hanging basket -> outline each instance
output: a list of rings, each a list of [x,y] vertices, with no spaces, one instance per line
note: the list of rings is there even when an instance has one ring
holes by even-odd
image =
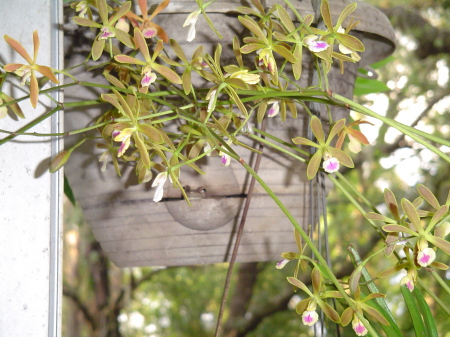
[[[154,191],[149,184],[136,184],[132,167],[124,168],[122,179],[110,168],[101,173],[97,154],[87,147],[80,151],[75,151],[66,167],[66,172],[76,197],[95,236],[111,259],[118,267],[187,265],[217,263],[229,261],[251,177],[240,163],[232,161],[229,167],[220,166],[220,157],[203,157],[198,164],[207,175],[200,175],[190,169],[182,169],[180,180],[190,198],[192,206],[188,205],[177,188],[170,187],[165,190],[164,199],[156,204],[153,200]],[[292,224],[260,185],[256,184],[245,226],[237,261],[244,262],[277,260],[283,251],[296,251]],[[392,28],[386,17],[378,10],[364,3],[358,3],[358,7],[351,17],[361,21],[355,33],[366,46],[360,64],[346,64],[344,76],[340,74],[339,67],[333,68],[329,75],[329,85],[332,90],[346,97],[352,97],[357,68],[372,63],[389,55],[394,50],[394,36]],[[310,183],[306,177],[306,166],[283,154],[266,147],[263,152],[261,165],[258,173],[291,212],[298,222],[306,227],[310,224],[310,209],[315,207],[309,203]],[[230,47],[233,36],[240,34],[243,29],[237,20],[237,16],[228,13],[240,5],[240,1],[217,1],[208,8],[209,16],[218,30],[225,36],[219,41],[202,18],[198,20],[196,40],[181,45],[189,58],[198,45],[210,45],[210,54],[219,42],[223,46],[225,58],[229,57],[231,63],[234,56]],[[178,1],[172,0],[169,6],[157,16],[156,22],[181,44],[187,34],[187,28],[181,28],[188,13],[196,10],[196,3],[191,0]],[[267,132],[288,142],[296,136],[307,137],[307,115],[300,110],[297,119],[289,117],[283,123],[278,117],[267,119]],[[85,125],[91,120],[88,111],[66,113],[66,125]],[[311,86],[313,65],[305,56],[300,84],[303,88]],[[253,166],[256,154],[242,148],[234,148],[244,161]],[[334,23],[348,1],[333,1],[331,12]],[[296,8],[303,16],[314,12],[310,1],[299,1]],[[343,109],[332,107],[333,120],[345,117],[348,112]],[[256,144],[251,139],[240,137],[240,141],[255,148]],[[327,118],[325,113],[322,117],[325,125]],[[76,96],[85,94],[77,91]],[[88,91],[86,99],[90,99]]]

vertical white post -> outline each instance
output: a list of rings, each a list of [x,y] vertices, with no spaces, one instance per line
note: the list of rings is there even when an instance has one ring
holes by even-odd
[[[62,140],[27,136],[20,136],[0,147],[0,336],[17,337],[31,336],[38,337],[60,337],[61,300],[62,296],[61,267],[61,217],[62,173],[50,174],[48,170],[48,160],[62,149]],[[62,58],[62,34],[60,27],[62,20],[62,3],[58,0],[37,1],[33,0],[1,0],[3,10],[0,11],[0,63],[28,63],[10,47],[3,38],[5,34],[21,42],[29,54],[33,57],[33,30],[39,30],[40,45],[37,63],[59,69]],[[19,102],[27,119],[15,119],[10,116],[0,119],[0,130],[17,131],[36,118],[49,112],[56,105],[48,98],[41,94],[37,109],[33,109],[28,100]],[[26,132],[47,133],[54,133],[63,131],[59,114],[56,114]],[[23,87],[3,85],[2,91],[16,98],[29,93],[28,86]],[[51,93],[56,102],[62,100],[58,93]],[[6,138],[6,134],[0,132],[0,140]]]

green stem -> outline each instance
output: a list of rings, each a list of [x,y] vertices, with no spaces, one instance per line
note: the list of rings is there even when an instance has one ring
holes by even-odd
[[[414,128],[409,127],[392,119],[382,116],[365,107],[346,98],[333,92],[331,97],[347,105],[356,111],[375,118],[394,128],[413,139],[435,153],[448,162],[450,162],[450,157],[428,142],[417,136],[418,131]],[[429,135],[421,133],[424,138],[431,140]],[[433,139],[437,139],[434,136]]]
[[[342,173],[338,172],[336,172],[336,176],[342,181],[345,183],[348,188],[364,202],[366,206],[373,210],[373,211],[378,212],[378,211],[375,206],[373,206],[369,200],[361,193],[355,188],[353,184],[350,183]]]
[[[448,308],[432,290],[419,278],[417,280],[420,285],[434,300],[447,314],[449,317],[450,315],[450,308]]]
[[[243,159],[238,156],[228,144],[223,143],[223,146],[226,147],[231,157],[236,160],[246,169],[248,173],[252,175],[264,189],[297,230],[306,244],[308,245],[320,263],[327,275],[326,275],[331,281],[347,303],[353,310],[364,325],[373,336],[378,336],[378,334],[369,322],[364,318],[363,314],[359,312],[356,306],[352,301],[348,294],[347,294],[321,254],[315,246],[308,235],[304,231],[289,211],[275,194],[264,181]],[[210,131],[210,136],[221,139],[218,135]]]
[[[10,135],[0,140],[0,146],[15,138],[18,134],[25,132],[31,128],[37,125],[49,117],[50,117],[55,113],[62,109],[59,105],[47,113],[34,120],[18,130],[17,133],[10,134]]]
[[[329,174],[328,177],[334,184],[335,186],[339,188],[339,189],[356,208],[360,211],[362,215],[366,214],[366,212],[360,204],[353,197],[348,191],[333,175]],[[367,219],[372,226],[380,235],[384,240],[386,237],[384,233],[382,231],[376,224],[373,220]]]
[[[275,149],[279,151],[280,152],[284,153],[301,162],[306,162],[306,159],[298,156],[294,154],[288,150],[281,147],[268,141],[265,139],[252,134],[248,136],[250,137],[250,138],[262,143]]]
[[[433,270],[432,269],[430,273],[432,274],[432,275],[436,280],[449,295],[450,293],[450,288],[446,283],[440,276],[440,275]]]

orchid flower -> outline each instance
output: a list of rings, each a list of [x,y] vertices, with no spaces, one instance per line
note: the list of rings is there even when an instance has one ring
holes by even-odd
[[[272,39],[272,30],[267,30],[263,31],[259,25],[249,16],[242,17],[238,17],[240,22],[254,34],[254,36],[244,38],[245,45],[240,49],[243,54],[247,54],[256,51],[259,59],[270,72],[272,81],[276,86],[278,83],[278,71],[273,52],[274,52],[280,55],[288,61],[294,63],[299,60],[281,43]]]
[[[144,58],[145,61],[140,60],[131,56],[121,54],[114,57],[115,60],[120,63],[130,64],[134,64],[142,66],[142,70],[141,87],[147,87],[156,80],[156,74],[152,72],[154,70],[162,75],[172,83],[181,84],[182,82],[181,78],[174,71],[167,67],[160,64],[156,63],[156,59],[163,49],[163,41],[159,39],[154,51],[153,56],[150,56],[148,45],[142,32],[136,27],[134,30],[134,40]]]
[[[148,13],[148,9],[147,0],[138,0],[138,4],[141,11],[142,18],[130,11],[126,15],[131,21],[134,27],[138,26],[142,34],[146,39],[152,38],[156,36],[163,40],[166,43],[170,42],[167,34],[163,28],[152,21],[152,19],[169,5],[170,0],[165,0],[160,3],[155,9],[149,17]]]
[[[354,315],[354,317],[352,321],[352,327],[355,332],[357,336],[365,336],[368,332],[367,328],[365,327],[356,315]]]
[[[34,50],[33,59],[31,57],[20,43],[7,35],[4,36],[5,41],[29,63],[27,65],[15,63],[13,64],[8,64],[3,67],[6,72],[14,72],[22,78],[21,85],[25,84],[26,80],[30,79],[30,101],[33,107],[36,108],[38,100],[39,91],[39,87],[35,72],[37,71],[49,79],[55,84],[59,84],[59,82],[56,78],[51,68],[49,67],[36,64],[38,52],[40,44],[39,38],[37,29],[33,33],[33,40]],[[2,97],[6,100],[8,97]]]
[[[103,94],[101,98],[115,107],[122,116],[130,120],[126,122],[111,123],[103,132],[110,133],[114,141],[121,142],[121,144],[118,150],[118,157],[123,156],[124,154],[131,145],[131,140],[134,140],[134,145],[140,154],[140,158],[145,168],[150,169],[151,163],[149,153],[146,144],[161,144],[165,142],[162,133],[163,131],[148,123],[139,121],[138,118],[140,111],[140,102],[132,95],[127,96],[126,100],[117,90],[113,89],[113,94]]]
[[[339,315],[326,301],[327,298],[340,298],[343,296],[337,291],[326,290],[322,283],[322,276],[317,267],[312,270],[311,276],[313,291],[312,291],[301,281],[294,277],[287,277],[288,282],[305,292],[308,297],[297,304],[296,311],[298,314],[302,314],[302,320],[305,325],[311,326],[317,322],[317,316],[316,309],[317,305],[321,308],[324,314],[334,322],[339,323],[340,319]]]
[[[431,219],[427,221],[423,221],[420,217],[428,217],[429,213],[417,209],[420,204],[415,201],[414,203],[404,198],[401,201],[401,207],[404,212],[404,216],[400,218],[399,209],[396,200],[391,191],[385,189],[385,200],[394,218],[393,219],[377,213],[370,212],[365,215],[367,219],[383,221],[387,224],[382,227],[385,232],[389,233],[388,237],[386,240],[386,245],[390,245],[396,240],[398,240],[398,233],[403,233],[410,238],[409,240],[414,239],[414,244],[415,260],[418,267],[427,267],[431,265],[440,269],[446,269],[446,266],[438,262],[434,262],[436,255],[435,250],[429,247],[429,242],[450,256],[450,243],[443,238],[439,229],[449,210],[449,205],[444,205],[440,206],[433,194],[426,188],[426,187],[422,186],[419,189],[426,200],[436,207]],[[390,248],[387,252],[391,254],[394,248]],[[434,235],[430,232],[434,229]]]
[[[219,95],[223,90],[230,96],[243,115],[247,117],[248,113],[247,109],[237,93],[236,89],[248,89],[248,84],[240,78],[234,78],[226,77],[223,72],[220,63],[222,47],[219,43],[214,53],[214,59],[209,54],[205,55],[205,61],[208,65],[211,71],[212,72],[200,71],[200,75],[210,82],[216,84],[212,87],[211,87],[205,99],[209,101],[208,108],[208,112],[212,112],[215,108]]]
[[[97,35],[92,46],[92,59],[95,61],[99,59],[102,54],[105,47],[106,40],[115,37],[126,46],[134,49],[134,45],[130,36],[124,31],[115,27],[116,22],[126,14],[131,9],[131,1],[125,2],[114,14],[110,19],[108,16],[108,8],[105,0],[97,0],[98,9],[102,24],[93,21],[82,17],[76,17],[72,20],[79,25],[91,27],[100,29],[100,31]]]
[[[361,298],[361,293],[359,285],[358,285],[353,295],[353,298],[349,298],[354,304],[354,309],[351,307],[347,307],[343,312],[341,316],[341,322],[342,326],[347,326],[352,320],[352,327],[355,332],[358,336],[363,336],[367,334],[367,329],[361,321],[357,314],[363,315],[366,314],[382,325],[389,326],[389,323],[383,315],[376,309],[366,302],[373,300],[377,298],[384,298],[386,295],[379,293],[371,293],[363,298]]]
[[[317,41],[318,37],[319,36],[313,35],[308,35],[310,36],[306,36],[303,41],[312,52],[319,52],[324,51],[330,46],[324,41],[320,41],[322,40]]]
[[[167,171],[163,172],[160,172],[156,177],[153,182],[151,186],[156,188],[153,200],[154,202],[158,202],[162,199],[164,191],[163,192],[163,187],[167,179],[168,173]]]
[[[176,67],[180,67],[185,68],[181,77],[182,81],[182,84],[185,94],[189,94],[192,89],[191,74],[193,70],[197,71],[201,71],[207,67],[208,67],[207,63],[203,61],[203,56],[202,56],[204,48],[203,46],[199,46],[193,53],[191,61],[188,60],[181,47],[175,40],[171,39],[170,42],[172,49],[180,60],[180,62],[175,61],[165,55],[160,54],[160,58],[164,60],[168,64]]]
[[[369,145],[369,141],[363,133],[355,128],[357,126],[361,124],[367,124],[374,125],[368,121],[362,120],[354,121],[347,125],[345,125],[339,133],[339,137],[336,143],[337,148],[341,149],[345,138],[347,135],[350,141],[348,146],[349,150],[354,153],[357,153],[361,151],[361,144],[365,145]]]
[[[312,141],[302,137],[297,137],[291,140],[296,144],[311,146],[317,148],[316,152],[310,159],[307,169],[307,176],[309,180],[313,179],[317,172],[322,159],[324,160],[323,167],[325,171],[329,173],[336,172],[339,168],[339,164],[352,168],[354,165],[352,159],[343,151],[330,145],[331,142],[338,133],[345,125],[345,119],[342,119],[336,122],[332,127],[326,140],[324,134],[321,121],[318,117],[314,116],[311,119],[310,126],[314,135],[317,140],[318,144]]]
[[[189,14],[186,20],[183,25],[183,27],[190,26],[188,33],[187,41],[190,42],[195,38],[196,33],[195,26],[198,20],[201,10],[197,10]]]

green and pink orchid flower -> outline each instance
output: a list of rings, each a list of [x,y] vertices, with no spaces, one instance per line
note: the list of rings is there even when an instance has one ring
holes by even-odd
[[[191,77],[192,71],[201,71],[208,66],[206,62],[203,61],[203,56],[202,56],[204,48],[203,46],[199,46],[194,52],[191,61],[188,60],[181,47],[175,40],[171,39],[170,43],[173,50],[181,62],[177,62],[166,56],[161,54],[159,57],[163,60],[168,64],[176,67],[180,67],[184,68],[183,73],[181,77],[184,91],[187,96],[192,90],[192,86]]]
[[[322,0],[321,5],[321,12],[323,20],[327,28],[327,31],[323,31],[319,29],[312,27],[309,29],[315,34],[321,36],[321,40],[326,42],[331,47],[325,50],[330,59],[335,58],[341,62],[341,69],[342,67],[342,62],[357,62],[357,52],[363,52],[365,48],[362,42],[355,37],[348,34],[349,31],[355,27],[357,23],[351,23],[348,25],[346,30],[343,30],[342,25],[346,18],[350,16],[354,12],[357,7],[357,3],[355,2],[346,6],[339,16],[335,25],[333,26],[329,4],[327,0]],[[335,43],[339,44],[341,53],[333,52],[333,47]],[[326,61],[329,70],[331,67],[331,63]],[[344,54],[351,54],[351,57],[348,56]]]
[[[318,319],[318,315],[316,311],[318,305],[320,307],[326,316],[336,323],[340,323],[340,315],[325,301],[329,298],[341,298],[342,296],[338,291],[326,290],[322,283],[322,276],[318,268],[314,268],[311,273],[312,291],[301,281],[294,277],[287,277],[288,282],[305,292],[308,297],[301,301],[296,306],[296,312],[300,315],[302,315],[302,321],[304,325],[311,326],[315,324]]]
[[[182,84],[182,80],[174,71],[167,67],[156,63],[156,59],[163,49],[163,40],[158,40],[152,57],[150,54],[148,45],[142,32],[136,27],[134,30],[134,40],[141,53],[144,58],[144,61],[128,55],[118,55],[114,57],[117,62],[127,64],[133,64],[142,66],[141,75],[142,73],[141,84],[142,88],[146,88],[156,80],[156,74],[152,71],[154,70],[171,82],[177,84]]]
[[[442,269],[446,269],[446,266],[441,263],[434,261],[436,257],[435,250],[438,248],[450,256],[450,243],[444,239],[448,232],[448,223],[450,199],[450,194],[445,205],[440,205],[436,198],[429,189],[422,185],[418,185],[418,189],[421,196],[412,202],[404,198],[401,201],[401,205],[404,215],[400,216],[398,204],[392,192],[386,188],[385,193],[385,198],[388,208],[393,216],[393,219],[377,213],[371,212],[364,215],[367,219],[383,221],[387,224],[381,228],[389,234],[386,239],[386,246],[385,254],[390,255],[393,251],[395,242],[399,240],[399,232],[404,235],[404,241],[409,242],[411,241],[414,248],[415,263],[418,268],[432,266]],[[434,208],[435,212],[429,212],[417,209],[424,199]],[[429,244],[434,245],[434,248],[429,247]],[[430,233],[434,230],[434,234]]]
[[[134,27],[138,27],[142,34],[146,39],[152,38],[156,36],[163,40],[166,43],[170,42],[167,34],[163,28],[152,21],[152,19],[169,5],[170,0],[165,0],[158,5],[149,17],[148,13],[148,9],[147,0],[138,0],[138,4],[141,11],[141,17],[130,11],[124,15],[129,18],[132,23]]]
[[[303,47],[308,48],[315,55],[330,62],[332,62],[330,55],[326,51],[329,47],[328,43],[319,39],[319,36],[311,34],[309,27],[312,23],[314,19],[314,16],[310,14],[305,16],[305,17],[299,28],[296,28],[285,8],[277,4],[277,13],[283,26],[284,32],[274,32],[273,35],[278,40],[292,44],[291,49],[292,54],[298,60],[292,64],[294,78],[297,80],[301,77],[302,69],[302,59]]]
[[[53,73],[52,69],[49,67],[36,64],[40,42],[37,29],[33,33],[33,42],[34,48],[33,59],[28,53],[22,45],[16,40],[6,35],[4,37],[5,41],[29,63],[27,64],[21,64],[17,63],[7,64],[2,68],[7,72],[13,72],[21,77],[21,85],[24,85],[28,79],[30,82],[30,101],[33,108],[37,107],[39,91],[39,85],[36,76],[36,70],[54,83],[59,85],[59,82]],[[8,101],[8,96],[2,96],[3,100]]]
[[[272,81],[276,86],[278,83],[278,68],[273,53],[274,52],[280,55],[289,62],[294,63],[298,62],[298,60],[289,49],[289,46],[283,42],[273,41],[272,36],[272,29],[267,29],[263,31],[259,25],[249,16],[244,17],[240,16],[238,18],[241,23],[255,35],[251,37],[245,37],[243,40],[245,44],[241,49],[242,54],[248,54],[255,51],[258,54],[259,64],[267,69],[271,76]]]
[[[382,325],[389,326],[389,323],[383,315],[376,309],[366,302],[378,298],[384,298],[386,295],[379,293],[371,293],[363,298],[362,298],[360,289],[359,285],[358,285],[353,295],[355,295],[349,300],[354,303],[354,307],[356,307],[356,311],[351,307],[347,307],[343,312],[341,316],[341,322],[342,326],[347,326],[351,320],[353,329],[358,336],[364,336],[369,332],[356,314],[358,312],[361,316],[365,313],[373,319]]]
[[[336,122],[332,127],[326,140],[320,119],[315,116],[311,116],[310,127],[317,141],[317,143],[302,137],[297,137],[292,139],[293,143],[300,145],[304,145],[313,147],[317,149],[316,151],[309,161],[307,169],[307,176],[310,180],[314,178],[318,171],[320,164],[323,158],[323,164],[322,166],[325,172],[330,173],[338,171],[340,163],[349,168],[354,168],[354,164],[351,158],[346,153],[339,149],[330,145],[334,138],[345,125],[345,119],[342,119]]]
[[[129,34],[115,26],[118,20],[124,16],[131,9],[131,1],[125,2],[114,14],[110,19],[108,15],[108,8],[105,0],[97,0],[98,9],[102,24],[98,23],[86,18],[78,17],[73,18],[74,22],[81,26],[86,26],[94,28],[99,28],[100,30],[96,37],[92,46],[92,58],[94,61],[99,59],[102,54],[105,47],[106,40],[115,37],[122,43],[130,48],[134,48],[134,44],[132,39]]]

